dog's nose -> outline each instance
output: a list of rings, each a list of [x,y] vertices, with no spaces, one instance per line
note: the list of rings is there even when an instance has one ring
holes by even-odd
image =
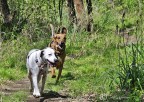
[[[61,42],[61,45],[65,44],[63,43],[65,42]]]
[[[63,47],[65,43],[63,41],[62,43],[61,41],[60,46]]]
[[[54,59],[54,62],[58,62],[58,59]]]

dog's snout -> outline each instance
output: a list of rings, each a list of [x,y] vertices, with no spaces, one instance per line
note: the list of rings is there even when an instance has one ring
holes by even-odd
[[[65,44],[64,42],[61,42],[59,46],[63,47]]]
[[[62,46],[64,43],[65,42],[61,42]]]
[[[58,59],[54,59],[54,62],[58,62]]]

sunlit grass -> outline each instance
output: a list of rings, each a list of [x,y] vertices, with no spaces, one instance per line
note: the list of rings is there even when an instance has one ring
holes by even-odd
[[[115,37],[114,34],[109,35],[109,37],[105,36],[100,33],[95,34],[91,35],[85,33],[82,35],[80,34],[76,36],[74,36],[71,34],[67,35],[67,41],[66,46],[67,44],[66,50],[67,56],[65,61],[64,66],[63,72],[59,83],[55,86],[55,80],[57,79],[52,79],[50,73],[48,74],[48,78],[46,83],[45,92],[47,92],[51,90],[54,91],[58,92],[62,90],[66,89],[69,95],[73,97],[81,96],[85,94],[92,93],[98,94],[99,95],[103,94],[110,95],[110,93],[115,91],[116,89],[117,91],[118,84],[119,82],[117,73],[119,61],[119,53],[117,52],[121,51],[121,54],[124,55],[124,48],[122,48],[118,49],[117,45],[119,40],[118,39],[120,38]],[[22,78],[27,75],[26,70],[25,61],[26,55],[29,50],[33,48],[38,48],[40,49],[45,48],[45,46],[50,42],[44,39],[40,41],[31,43],[29,43],[26,37],[22,42],[23,37],[18,39],[19,40],[12,41],[12,43],[7,43],[9,42],[3,43],[8,46],[5,46],[3,51],[8,51],[3,53],[4,57],[3,58],[3,62],[0,62],[2,67],[1,66],[0,74],[2,78],[0,79],[5,80],[17,80]],[[128,47],[127,51],[131,52],[131,51]],[[20,40],[21,41],[20,46],[19,44]],[[7,53],[10,53],[12,53],[10,55]],[[11,49],[12,50],[8,50],[6,49]],[[130,56],[129,59],[130,61]]]
[[[118,61],[117,63],[118,57],[118,52],[117,54],[118,49],[114,46],[111,46],[111,45],[116,43],[117,42],[113,43],[113,42],[107,43],[107,47],[101,46],[105,44],[105,42],[103,41],[105,38],[98,37],[98,35],[96,35],[92,37],[89,36],[91,35],[78,35],[78,37],[75,37],[75,40],[71,42],[67,41],[67,50],[66,48],[67,54],[66,60],[65,62],[63,71],[62,76],[58,85],[52,85],[55,83],[55,79],[49,78],[48,79],[47,85],[46,85],[48,89],[56,91],[63,90],[61,89],[65,88],[69,91],[69,95],[75,97],[83,95],[89,93],[93,93],[97,94],[97,93],[101,94],[106,93],[108,94],[110,91],[110,87],[109,87],[111,80],[113,80],[110,75],[114,75],[113,72],[114,69],[115,71],[118,67]],[[74,36],[67,36],[71,38]],[[108,42],[109,39],[106,38]],[[96,39],[93,38],[97,38],[97,42]],[[115,89],[114,86],[113,89]],[[83,39],[80,38],[82,37]]]
[[[0,98],[1,102],[25,102],[27,97],[27,93],[22,91],[18,91],[20,92],[16,92],[9,96],[5,96],[0,94]]]

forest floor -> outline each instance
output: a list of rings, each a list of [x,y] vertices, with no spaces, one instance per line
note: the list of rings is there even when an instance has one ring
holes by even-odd
[[[0,86],[1,94],[4,96],[8,97],[13,94],[17,92],[25,92],[26,95],[27,93],[26,97],[27,95],[27,99],[23,100],[23,102],[94,102],[95,96],[94,94],[91,94],[75,98],[70,97],[68,94],[68,92],[64,91],[67,89],[63,88],[65,89],[58,91],[60,92],[50,91],[45,90],[43,95],[41,97],[37,98],[33,97],[32,93],[29,92],[30,83],[28,78],[24,78],[21,80],[13,82],[9,81],[5,83],[6,84]],[[2,96],[0,102],[3,102],[5,101],[2,101]],[[48,92],[45,92],[46,91]]]

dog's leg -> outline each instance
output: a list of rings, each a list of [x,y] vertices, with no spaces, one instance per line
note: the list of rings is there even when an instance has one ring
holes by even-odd
[[[56,77],[55,70],[52,66],[51,68],[51,72],[52,76],[50,77],[55,78]]]
[[[33,89],[32,76],[30,75],[32,75],[30,71],[28,73],[28,77],[30,81],[31,86],[30,87],[30,92],[34,91],[33,90]]]
[[[33,95],[36,97],[40,97],[40,93],[38,87],[38,83],[37,78],[38,80],[38,74],[34,73],[32,75],[33,86],[34,88]]]
[[[46,80],[47,76],[47,73],[45,72],[42,77],[42,85],[41,90],[41,94],[43,94],[43,92]]]
[[[57,84],[61,75],[62,71],[62,68],[64,67],[60,67],[58,73],[57,79],[56,80],[56,84]]]
[[[59,68],[57,69],[59,69],[58,74],[56,81],[56,85],[58,83],[59,79],[61,76],[63,67],[66,54],[65,54],[62,59],[62,62]]]
[[[38,80],[38,84],[41,79],[41,74],[39,74],[37,80]]]

